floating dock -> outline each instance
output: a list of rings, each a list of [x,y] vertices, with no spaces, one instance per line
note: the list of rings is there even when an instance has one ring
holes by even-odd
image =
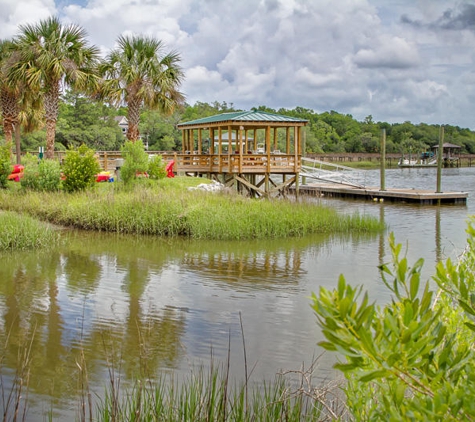
[[[385,190],[375,187],[360,187],[345,185],[339,185],[335,183],[322,184],[321,183],[300,185],[299,190],[300,193],[314,196],[357,199],[363,200],[382,201],[409,203],[415,203],[423,205],[456,204],[462,205],[466,204],[468,192],[437,192],[420,189],[410,189],[390,188]]]

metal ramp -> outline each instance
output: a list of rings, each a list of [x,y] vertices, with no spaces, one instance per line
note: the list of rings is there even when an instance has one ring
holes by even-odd
[[[365,179],[364,170],[359,170],[349,167],[328,162],[302,157],[302,162],[300,175],[301,179],[310,178],[316,181],[326,182],[345,185],[362,188],[365,188]]]

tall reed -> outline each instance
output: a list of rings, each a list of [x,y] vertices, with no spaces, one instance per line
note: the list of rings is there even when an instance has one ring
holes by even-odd
[[[50,246],[58,242],[59,238],[57,231],[43,223],[36,220],[32,217],[12,212],[0,212],[0,251],[32,249],[37,248]]]
[[[341,215],[331,208],[304,201],[294,202],[283,200],[256,200],[229,193],[214,193],[199,191],[189,191],[178,181],[179,177],[176,185],[161,180],[146,184],[135,185],[133,189],[124,189],[107,183],[94,190],[72,194],[28,192],[16,194],[13,201],[11,192],[0,192],[0,208],[21,211],[56,224],[89,230],[165,236],[187,236],[199,239],[241,240],[259,238],[302,236],[312,233],[329,233],[376,232],[382,229],[380,222],[373,217],[355,214],[351,215]]]
[[[114,392],[108,389],[104,398],[97,405],[96,421],[161,421],[165,422],[230,421],[250,421],[265,422],[286,421],[290,422],[334,420],[343,414],[345,407],[338,397],[336,384],[316,388],[303,383],[295,384],[286,379],[284,374],[277,374],[275,379],[271,382],[253,385],[249,391],[250,397],[248,402],[245,386],[237,384],[231,385],[225,370],[212,367],[208,372],[201,366],[182,382],[170,376],[159,377],[157,381],[137,381],[131,388],[123,390],[123,394],[118,401],[114,396]],[[302,378],[307,374],[301,373]]]

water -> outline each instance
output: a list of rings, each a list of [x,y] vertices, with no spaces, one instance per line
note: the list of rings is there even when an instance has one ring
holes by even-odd
[[[30,399],[29,420],[38,420],[53,408],[54,420],[74,418],[80,392],[81,368],[87,368],[89,389],[100,394],[111,378],[108,368],[121,368],[123,383],[133,379],[138,372],[152,377],[160,371],[183,375],[201,363],[208,365],[212,358],[224,362],[230,349],[232,376],[237,380],[245,377],[244,350],[252,381],[272,380],[277,371],[307,368],[321,352],[316,343],[322,339],[310,306],[310,295],[321,287],[333,288],[342,273],[351,284],[364,284],[372,299],[383,302],[390,298],[379,278],[377,266],[388,260],[387,235],[311,236],[305,238],[239,242],[211,242],[71,232],[66,246],[56,250],[2,255],[0,270],[0,333],[2,342],[7,345],[2,362],[3,381],[7,386],[18,367],[19,353],[31,346],[29,383]],[[442,190],[469,191],[468,205],[428,206],[381,203],[321,198],[314,201],[334,206],[341,212],[368,214],[383,219],[398,241],[408,245],[408,255],[411,262],[422,256],[425,260],[423,275],[429,280],[437,260],[458,256],[465,246],[467,216],[475,212],[473,203],[475,168],[443,169]],[[436,188],[436,169],[394,169],[386,172],[386,187]],[[320,358],[316,379],[332,378],[333,356],[326,354]],[[379,171],[367,171],[367,185],[379,185]]]

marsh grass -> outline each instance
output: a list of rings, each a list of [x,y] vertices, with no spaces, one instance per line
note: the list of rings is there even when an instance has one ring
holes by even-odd
[[[231,385],[225,371],[213,368],[208,371],[200,367],[181,383],[176,378],[164,376],[157,381],[136,382],[132,388],[123,390],[123,395],[119,398],[109,389],[102,400],[97,405],[97,412],[95,420],[106,421],[161,421],[165,422],[230,421],[260,421],[264,422],[287,421],[317,421],[334,420],[344,413],[344,405],[338,397],[336,385],[318,388],[302,384],[295,386],[285,378],[284,374],[277,374],[273,381],[247,389],[244,385]],[[250,397],[246,398],[246,391],[249,391]]]
[[[177,178],[137,183],[132,187],[119,184],[101,184],[91,191],[72,193],[18,192],[6,191],[0,192],[0,208],[15,211],[21,211],[30,215],[56,224],[88,230],[163,236],[186,236],[198,239],[237,240],[299,236],[315,233],[377,232],[383,228],[379,221],[373,217],[357,215],[341,215],[329,207],[303,201],[294,202],[286,200],[254,200],[234,193],[224,192],[214,193],[197,190],[189,191],[188,187],[207,181],[203,179],[177,177]]]
[[[22,250],[39,248],[44,247],[48,247],[59,242],[59,237],[57,231],[30,216],[20,214],[12,212],[0,212],[0,251]]]
[[[2,410],[3,417],[2,421],[21,421],[26,420],[28,409],[30,371],[32,356],[32,350],[36,329],[26,335],[26,341],[18,345],[17,350],[17,366],[15,371],[8,370],[4,363],[7,346],[10,340],[10,335],[7,333],[0,360],[0,406]]]
[[[241,382],[233,381],[230,376],[229,353],[227,362],[216,366],[212,356],[210,366],[200,365],[192,368],[184,378],[166,371],[152,377],[145,368],[140,368],[140,378],[130,379],[121,373],[121,359],[107,359],[109,379],[104,379],[105,386],[102,392],[92,390],[83,353],[77,359],[77,372],[70,375],[76,378],[80,388],[76,401],[76,412],[74,420],[84,422],[158,421],[165,422],[232,422],[275,422],[282,421],[291,422],[344,420],[347,409],[341,390],[342,380],[322,381],[316,386],[313,377],[318,367],[316,359],[308,369],[278,373],[273,380],[251,383],[250,376],[245,369],[245,379]],[[21,421],[32,420],[29,411],[30,368],[32,364],[32,347],[36,334],[32,331],[18,350],[17,370],[11,371],[0,358],[0,403],[3,413],[3,421]],[[54,420],[54,405],[43,420]],[[6,351],[9,339],[8,335],[4,346]]]
[[[243,323],[240,315],[244,359],[243,380],[238,381],[230,376],[231,344],[229,338],[227,359],[221,363],[216,363],[212,348],[209,366],[202,364],[190,367],[189,371],[183,375],[167,371],[151,374],[148,369],[145,357],[150,352],[143,347],[140,360],[139,377],[134,379],[123,377],[121,365],[122,360],[121,349],[105,340],[104,345],[109,379],[104,380],[106,384],[102,394],[91,394],[88,386],[81,392],[79,419],[83,422],[108,421],[215,422],[276,422],[280,421],[293,422],[313,421],[318,422],[340,420],[346,415],[347,408],[341,392],[342,380],[319,381],[317,385],[314,377],[318,370],[319,357],[313,359],[310,367],[278,373],[273,380],[256,382],[250,379],[252,372],[248,368]],[[79,376],[82,380],[87,369],[84,364],[79,365]]]

